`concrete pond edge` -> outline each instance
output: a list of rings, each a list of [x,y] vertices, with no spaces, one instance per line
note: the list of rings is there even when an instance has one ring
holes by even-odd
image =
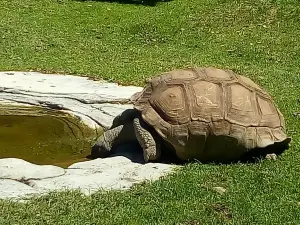
[[[124,146],[127,155],[116,155],[103,159],[96,159],[88,161],[75,163],[65,169],[57,166],[49,165],[37,165],[18,158],[6,158],[0,159],[0,199],[12,199],[20,201],[25,198],[33,196],[40,196],[51,191],[78,190],[85,194],[89,195],[101,189],[106,190],[128,190],[135,184],[145,181],[154,181],[174,171],[178,166],[160,163],[148,163],[144,164],[141,157],[130,151],[135,146]],[[0,104],[5,105],[40,106],[46,108],[57,109],[75,116],[92,129],[97,129],[101,127],[105,129],[110,127],[115,116],[127,109],[132,108],[129,99],[133,94],[142,90],[142,87],[128,86],[122,86],[117,84],[104,81],[96,81],[85,77],[61,74],[47,74],[36,72],[5,71],[0,73]]]

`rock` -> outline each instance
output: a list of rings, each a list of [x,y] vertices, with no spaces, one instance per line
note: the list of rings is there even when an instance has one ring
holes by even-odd
[[[224,194],[226,191],[226,189],[222,187],[213,187],[212,189],[218,193],[220,194]]]
[[[29,180],[29,185],[40,191],[49,190],[49,191],[71,189],[79,189],[86,194],[90,194],[100,189],[109,190],[117,189],[120,190],[125,190],[131,187],[133,184],[147,180],[156,180],[170,172],[174,166],[160,163],[148,163],[146,164],[134,163],[126,157],[119,156],[102,159],[96,159],[91,161],[76,163],[66,169],[66,173],[62,176],[52,178],[37,180]]]
[[[271,154],[267,154],[265,158],[269,160],[273,160],[273,161],[277,160],[277,155],[273,153]]]
[[[98,172],[102,172],[104,170],[113,169],[111,168],[117,167],[121,167],[130,163],[131,163],[131,160],[125,157],[118,157],[120,158],[114,157],[110,157],[108,158],[102,159],[100,158],[85,162],[81,162],[75,163],[68,167],[69,171],[71,169],[73,169],[90,170]]]
[[[24,180],[33,179],[39,179],[55,177],[65,174],[65,170],[62,168],[56,166],[48,165],[37,165],[33,164],[21,159],[13,158],[7,158],[3,159],[0,159],[0,179]]]
[[[142,87],[126,86],[121,86],[117,84],[91,80],[86,77],[73,76],[69,75],[45,74],[34,72],[0,72],[1,81],[0,88],[0,103],[4,103],[8,104],[15,103],[21,103],[29,105],[34,105],[41,106],[63,110],[79,117],[88,125],[93,128],[100,125],[106,128],[110,127],[115,116],[128,108],[133,106],[127,103],[133,94],[142,90]]]
[[[4,179],[0,179],[0,198],[3,199],[18,199],[26,197],[28,197],[39,194],[39,192],[33,188],[25,184],[14,180]]]

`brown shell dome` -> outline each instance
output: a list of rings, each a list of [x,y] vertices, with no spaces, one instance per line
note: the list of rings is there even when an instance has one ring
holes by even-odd
[[[140,111],[144,120],[155,129],[160,136],[173,145],[178,156],[184,159],[197,158],[205,161],[214,158],[230,159],[239,157],[250,149],[257,148],[263,148],[272,144],[286,141],[287,137],[285,133],[285,124],[284,119],[281,113],[276,107],[270,95],[250,79],[244,76],[238,75],[230,70],[223,70],[215,68],[192,68],[176,70],[162,74],[150,80],[141,93],[135,96],[135,108]]]

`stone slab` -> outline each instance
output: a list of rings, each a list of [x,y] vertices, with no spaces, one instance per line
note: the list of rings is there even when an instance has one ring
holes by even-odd
[[[29,197],[40,194],[39,193],[39,191],[25,184],[14,180],[4,179],[0,179],[0,198],[3,199],[11,199],[15,200],[16,199],[21,200],[27,197]]]
[[[60,176],[64,174],[65,174],[65,170],[62,168],[56,166],[50,165],[39,165],[33,164],[24,160],[16,158],[3,158],[5,159],[0,159],[0,179],[24,180],[33,179],[40,179]]]
[[[115,156],[107,158],[101,159],[96,159],[89,161],[76,163],[70,166],[66,170],[56,166],[40,165],[35,165],[20,159],[0,159],[0,198],[5,199],[22,199],[34,195],[36,196],[45,194],[51,191],[78,190],[88,195],[100,190],[128,190],[135,184],[145,181],[154,181],[166,175],[171,173],[176,166],[162,163],[145,163],[133,162],[130,158],[123,156]],[[127,154],[134,158],[136,153],[131,154],[129,151]]]
[[[103,159],[98,159],[74,165],[68,168],[63,176],[38,180],[29,180],[29,184],[36,189],[42,191],[48,190],[51,191],[55,190],[80,189],[83,193],[90,194],[100,189],[107,190],[111,190],[116,189],[121,190],[125,190],[129,188],[134,184],[147,180],[151,181],[156,180],[170,172],[171,172],[172,166],[167,164],[149,163],[145,164],[135,163],[122,156],[115,156],[115,157]]]
[[[55,74],[45,74],[37,72],[28,72],[9,71],[5,72],[0,72],[1,80],[1,89],[17,93],[29,94],[39,96],[52,96],[73,97],[79,100],[90,103],[113,102],[127,101],[133,93],[140,91],[141,87],[129,86],[123,86],[113,83],[109,83],[103,80],[101,81],[96,81],[92,80],[87,77],[69,75]]]
[[[46,74],[35,72],[21,72],[9,71],[7,72],[0,72],[1,81],[0,88],[0,100],[10,102],[41,106],[52,108],[59,108],[81,118],[89,126],[93,128],[99,125],[105,128],[110,127],[114,117],[126,109],[133,107],[128,102],[131,96],[137,92],[141,91],[143,87],[127,86],[121,86],[117,84],[104,81],[95,81],[85,77],[55,74]]]

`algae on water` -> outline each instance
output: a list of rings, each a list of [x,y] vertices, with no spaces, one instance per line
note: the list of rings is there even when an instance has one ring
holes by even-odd
[[[90,153],[92,143],[102,131],[92,129],[85,125],[76,117],[62,111],[33,106],[35,107],[22,106],[0,105],[0,158],[20,158],[35,164],[49,164],[63,167],[67,167],[75,162],[87,160],[87,157]]]

